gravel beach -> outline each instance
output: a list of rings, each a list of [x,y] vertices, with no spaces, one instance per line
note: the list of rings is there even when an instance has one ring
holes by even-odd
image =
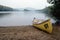
[[[26,25],[28,26],[18,26],[12,27],[14,26],[8,27],[1,27],[0,25],[0,40],[60,40],[60,27],[58,26],[53,26],[53,32],[50,34],[36,28],[30,25]]]

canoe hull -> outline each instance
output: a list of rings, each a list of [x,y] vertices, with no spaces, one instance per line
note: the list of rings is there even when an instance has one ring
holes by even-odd
[[[47,20],[39,24],[33,24],[33,26],[43,30],[49,33],[52,33],[52,28],[53,30],[52,26],[52,22],[51,24],[50,20]]]

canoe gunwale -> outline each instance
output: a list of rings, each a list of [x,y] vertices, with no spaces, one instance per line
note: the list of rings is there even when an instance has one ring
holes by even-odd
[[[43,23],[36,24],[34,25],[39,25],[44,23],[50,21],[50,19],[47,20],[42,22]]]

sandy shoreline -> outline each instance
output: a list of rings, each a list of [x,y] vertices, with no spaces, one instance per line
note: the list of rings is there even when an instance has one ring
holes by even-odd
[[[13,26],[9,27],[0,27],[0,40],[60,40],[60,27],[56,26],[58,27],[53,26],[53,30],[52,34],[49,34],[40,30],[33,27],[33,26],[28,25],[26,26],[21,26],[11,27]]]

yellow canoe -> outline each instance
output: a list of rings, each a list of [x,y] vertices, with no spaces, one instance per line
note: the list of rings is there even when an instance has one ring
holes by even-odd
[[[52,32],[53,27],[52,29],[52,22],[51,24],[50,19],[47,20],[41,23],[37,24],[32,23],[34,24],[32,25],[37,28],[41,29],[49,33],[53,33]]]

